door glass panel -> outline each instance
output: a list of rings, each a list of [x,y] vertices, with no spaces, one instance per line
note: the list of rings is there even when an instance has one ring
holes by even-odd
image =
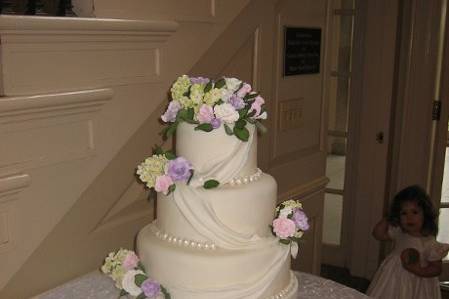
[[[437,238],[438,242],[449,243],[449,208],[442,208],[441,210],[440,208],[439,223],[439,230]],[[446,256],[444,260],[449,261],[449,256]]]
[[[323,239],[326,244],[333,245],[340,245],[341,227],[341,220],[343,205],[343,196],[338,194],[325,193],[325,205],[323,225]]]
[[[332,3],[333,12],[331,20],[332,24],[332,40],[329,50],[331,59],[330,64],[330,75],[328,87],[328,134],[326,175],[330,181],[326,188],[324,207],[323,234],[323,243],[327,245],[341,245],[343,202],[347,139],[348,127],[349,96],[351,73],[351,57],[353,34],[354,0],[334,0]]]
[[[441,202],[444,203],[449,203],[449,161],[448,157],[449,153],[449,149],[447,146],[446,148],[445,161],[444,172],[442,189],[442,193]]]

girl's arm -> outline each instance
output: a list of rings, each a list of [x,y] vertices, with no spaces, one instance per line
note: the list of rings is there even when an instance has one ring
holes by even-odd
[[[389,226],[388,222],[386,218],[384,218],[378,222],[375,226],[372,232],[373,237],[380,241],[386,241],[391,240],[390,236],[388,234],[388,226]]]
[[[418,276],[423,277],[436,277],[440,275],[442,271],[442,262],[440,259],[439,261],[435,261],[429,262],[429,263],[426,267],[422,267],[418,264],[420,263],[407,264],[403,263],[403,267],[408,271]]]

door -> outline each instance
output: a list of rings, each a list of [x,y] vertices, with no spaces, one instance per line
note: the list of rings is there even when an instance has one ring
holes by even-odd
[[[354,276],[370,277],[377,267],[378,242],[371,238],[371,229],[382,214],[386,185],[390,120],[394,75],[397,20],[399,1],[383,0],[356,0],[338,2],[346,5],[339,9],[334,9],[332,16],[341,26],[333,26],[333,36],[341,41],[333,44],[338,54],[333,57],[337,63],[331,64],[330,91],[333,87],[333,80],[336,91],[334,101],[329,91],[329,116],[330,125],[328,133],[329,153],[327,172],[330,179],[326,196],[323,231],[339,229],[340,234],[333,238],[323,236],[323,262],[348,268]],[[349,28],[351,40],[344,40],[344,28]],[[330,212],[337,214],[341,217],[327,218]],[[334,173],[337,173],[336,180],[332,181]]]
[[[439,242],[449,243],[449,133],[449,126],[449,26],[447,19],[447,1],[442,1],[442,13],[440,25],[440,45],[438,51],[438,58],[437,79],[435,83],[435,98],[433,124],[433,129],[432,150],[433,160],[431,166],[431,174],[428,185],[434,203],[439,213],[439,232],[437,238]],[[439,279],[443,281],[449,281],[449,258],[447,255],[443,260],[443,272]]]

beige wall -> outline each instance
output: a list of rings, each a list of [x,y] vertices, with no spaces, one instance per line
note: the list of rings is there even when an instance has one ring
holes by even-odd
[[[303,241],[301,254],[294,267],[318,274],[320,258],[323,193],[327,180],[324,175],[326,149],[324,141],[327,121],[325,115],[325,94],[327,1],[297,0],[275,1],[203,1],[209,8],[189,11],[170,8],[171,1],[165,2],[168,7],[160,7],[159,17],[147,7],[138,10],[139,1],[130,1],[123,13],[124,18],[170,19],[179,22],[175,33],[165,33],[165,40],[158,40],[153,52],[157,62],[154,66],[155,72],[148,74],[149,81],[145,80],[145,70],[138,62],[147,58],[132,55],[146,53],[136,44],[135,49],[129,51],[129,44],[117,44],[117,55],[125,56],[133,67],[122,72],[115,80],[102,80],[101,67],[92,73],[99,79],[93,83],[79,74],[79,86],[73,89],[103,88],[92,97],[108,95],[113,98],[108,102],[102,101],[98,114],[81,119],[87,123],[88,132],[94,132],[87,140],[92,143],[92,138],[100,148],[87,157],[72,162],[61,159],[57,164],[37,165],[33,172],[24,165],[21,169],[24,175],[16,180],[19,187],[9,187],[8,196],[14,196],[14,217],[22,229],[18,234],[13,230],[8,231],[18,242],[0,253],[0,258],[3,262],[14,249],[20,248],[22,240],[37,232],[40,237],[28,243],[20,256],[15,255],[3,282],[4,286],[0,294],[1,298],[23,298],[40,292],[99,267],[105,255],[110,251],[120,247],[132,248],[136,232],[153,218],[153,201],[147,202],[147,194],[135,180],[134,171],[136,164],[149,154],[153,145],[160,142],[158,118],[166,105],[166,93],[171,82],[182,73],[215,77],[220,75],[235,76],[252,83],[261,93],[267,101],[270,117],[267,123],[270,131],[259,140],[259,164],[263,170],[274,175],[279,184],[279,200],[291,197],[301,198],[312,221],[312,228]],[[320,74],[286,77],[282,77],[282,34],[284,25],[322,28],[321,67]],[[4,94],[27,94],[64,92],[69,89],[71,80],[60,80],[65,76],[57,73],[63,61],[71,59],[70,52],[61,51],[61,60],[56,66],[49,57],[45,62],[50,65],[51,75],[60,79],[56,89],[50,81],[41,78],[42,84],[23,86],[5,84]],[[292,100],[298,102],[302,117],[295,129],[285,130],[280,127],[284,104]],[[129,41],[130,37],[117,25],[106,22],[98,27],[94,35],[89,32],[79,38],[93,42],[83,51],[103,49],[92,37],[103,29],[99,37],[108,36],[111,25],[117,33],[117,40]],[[116,1],[96,1],[96,17],[119,17],[121,12]],[[37,141],[49,144],[66,145],[67,139],[38,139]],[[145,38],[141,23],[134,23],[134,36]],[[139,72],[143,70],[143,81],[131,82],[122,79],[129,78],[127,71],[142,79]],[[81,63],[73,66],[73,70],[81,72],[90,65]],[[35,207],[24,218],[21,210],[29,210],[31,201]],[[3,69],[3,82],[9,82],[8,73]],[[45,65],[37,65],[33,71],[46,70]],[[46,154],[52,157],[52,150],[44,148]],[[91,66],[95,67],[98,61],[92,60]],[[7,172],[6,177],[13,177],[12,172]],[[27,281],[27,289],[23,288],[23,281]],[[2,64],[8,57],[2,56]],[[65,152],[64,146],[57,151]],[[114,61],[122,61],[117,56]],[[70,130],[66,134],[76,134]]]

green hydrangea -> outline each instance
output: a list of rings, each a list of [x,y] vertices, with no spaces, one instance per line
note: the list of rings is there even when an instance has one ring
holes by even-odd
[[[202,102],[204,95],[204,85],[202,84],[193,84],[190,90],[190,98],[195,106],[198,106],[202,104]]]
[[[223,94],[223,90],[221,89],[214,88],[212,89],[204,95],[203,102],[208,105],[211,106],[212,106],[222,98]]]
[[[195,107],[195,103],[194,102],[191,98],[184,96],[183,96],[178,99],[178,100],[183,108],[191,108]]]
[[[168,159],[163,155],[153,155],[140,164],[137,168],[137,173],[141,181],[145,182],[149,189],[155,186],[156,178],[164,174],[165,172],[165,167],[168,161]]]
[[[191,85],[190,78],[186,75],[182,75],[184,76],[178,77],[178,78],[172,86],[170,90],[172,95],[173,100],[177,100],[182,103],[181,99],[185,96],[184,95],[188,90]]]

